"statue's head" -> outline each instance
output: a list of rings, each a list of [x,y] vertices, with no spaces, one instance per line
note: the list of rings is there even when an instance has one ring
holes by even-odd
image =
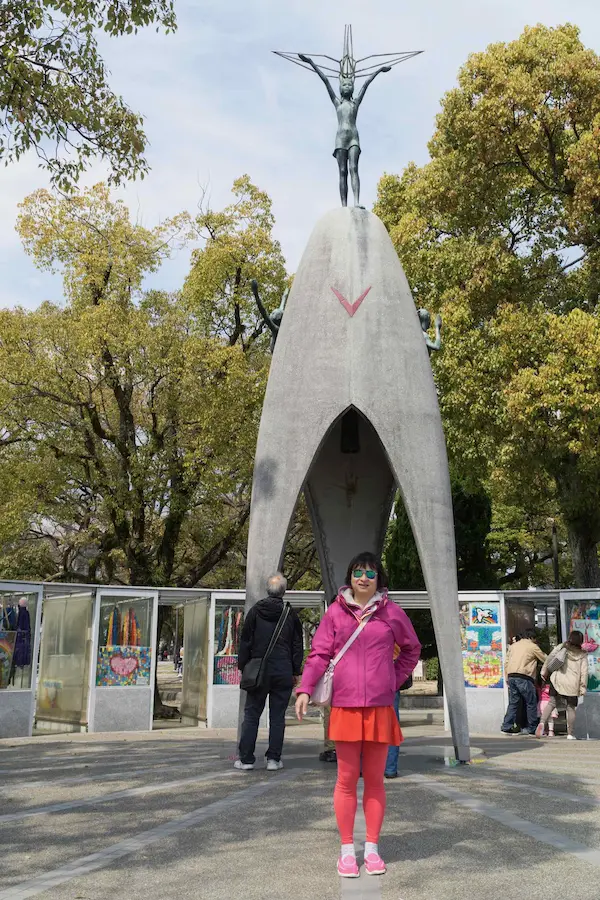
[[[418,309],[418,315],[420,320],[421,326],[423,331],[427,331],[430,327],[431,323],[431,317],[429,312],[423,308]]]
[[[354,89],[354,77],[342,75],[340,77],[340,96],[344,99],[350,99],[353,97]]]
[[[356,62],[353,56],[351,26],[346,26],[344,38],[344,49],[342,58],[340,61],[340,96],[344,99],[351,99],[353,95],[354,89],[356,66]]]

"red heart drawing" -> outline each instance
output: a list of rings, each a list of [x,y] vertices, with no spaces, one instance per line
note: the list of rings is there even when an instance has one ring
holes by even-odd
[[[352,318],[371,289],[370,285],[359,297],[353,304],[350,304],[348,300],[335,288],[330,288]]]
[[[129,677],[138,669],[139,665],[138,659],[134,657],[124,657],[120,655],[116,655],[110,658],[110,666],[113,672],[122,677]]]

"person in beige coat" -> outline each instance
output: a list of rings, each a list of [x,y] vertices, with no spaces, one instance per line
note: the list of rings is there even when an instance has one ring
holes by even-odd
[[[520,700],[524,702],[527,714],[527,726],[522,733],[533,735],[539,722],[538,705],[535,683],[538,663],[545,663],[546,655],[537,644],[537,638],[535,629],[528,629],[524,633],[522,638],[510,646],[505,663],[505,670],[508,684],[509,702],[501,729],[503,733],[511,734],[517,717]]]
[[[572,740],[576,739],[573,733],[578,702],[578,698],[584,696],[587,690],[588,672],[588,661],[587,654],[582,648],[584,636],[580,631],[571,631],[567,642],[558,646],[548,658],[542,669],[541,675],[544,680],[550,680],[550,699],[546,705],[541,719],[536,731],[536,737],[542,737],[545,726],[557,704],[557,699],[566,704],[567,739]],[[550,674],[546,666],[551,657],[564,645],[567,651],[565,662],[561,668]]]

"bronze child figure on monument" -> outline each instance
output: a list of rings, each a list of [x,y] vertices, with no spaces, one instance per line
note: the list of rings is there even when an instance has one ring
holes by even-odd
[[[298,59],[310,65],[323,81],[337,113],[338,125],[335,147],[333,154],[339,165],[339,187],[342,206],[347,207],[348,185],[348,166],[350,170],[350,175],[355,207],[360,207],[360,182],[358,172],[358,162],[361,151],[356,121],[359,108],[367,89],[378,74],[391,71],[391,66],[381,67],[368,77],[356,98],[353,97],[355,82],[353,59],[344,57],[340,73],[340,98],[337,97],[328,78],[310,57],[300,54]]]
[[[315,54],[321,62],[319,66],[311,56],[304,54],[274,51],[278,55],[302,67],[313,71],[321,78],[336,109],[338,124],[335,147],[333,154],[339,165],[339,188],[342,207],[347,207],[348,188],[348,167],[354,198],[354,206],[360,208],[360,184],[358,172],[358,162],[361,151],[357,126],[357,114],[368,87],[379,74],[390,72],[392,67],[405,60],[417,55],[422,51],[409,51],[397,53],[377,54],[358,59],[354,58],[352,30],[351,25],[345,25],[343,54],[340,60],[324,54]],[[329,78],[339,76],[340,96],[336,95]],[[355,83],[362,78],[366,79],[355,99],[354,97]]]

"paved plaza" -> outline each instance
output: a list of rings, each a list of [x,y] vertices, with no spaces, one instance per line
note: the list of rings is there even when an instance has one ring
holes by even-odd
[[[40,895],[49,900],[132,900],[206,898],[212,900],[379,898],[386,900],[440,900],[528,898],[598,900],[600,893],[600,742],[537,741],[527,737],[474,738],[475,762],[466,768],[448,765],[449,742],[440,725],[424,725],[422,713],[407,717],[400,760],[402,777],[387,783],[389,805],[380,848],[390,870],[384,877],[341,881],[334,871],[338,845],[332,809],[335,766],[318,762],[320,727],[313,725],[288,727],[284,771],[276,773],[233,771],[234,732],[187,729],[141,734],[63,736],[0,741],[1,900],[22,900]],[[365,824],[359,816],[357,837]]]

